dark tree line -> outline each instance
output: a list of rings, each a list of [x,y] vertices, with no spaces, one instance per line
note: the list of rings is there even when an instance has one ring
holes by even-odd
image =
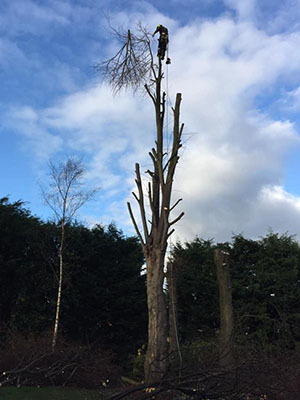
[[[217,280],[214,253],[216,247],[225,249],[229,252],[234,314],[234,350],[238,353],[248,345],[268,349],[297,349],[300,341],[300,317],[299,310],[300,288],[299,268],[300,262],[300,246],[292,236],[272,233],[258,240],[246,239],[240,235],[234,237],[232,243],[217,244],[197,238],[190,242],[174,245],[171,258],[177,283],[177,294],[178,338],[184,354],[204,355],[205,347],[213,348],[217,342],[220,323]],[[82,344],[92,344],[111,349],[125,359],[146,342],[147,326],[146,286],[145,276],[141,274],[144,258],[137,238],[124,236],[113,223],[106,228],[98,225],[91,230],[78,222],[66,226],[64,298],[61,317],[61,334],[65,339]],[[39,334],[52,329],[55,312],[58,272],[59,228],[55,223],[42,221],[30,213],[21,201],[12,203],[4,197],[0,202],[0,317],[2,338],[11,330],[27,335]]]
[[[225,243],[216,245],[211,241],[207,241],[197,238],[184,244],[177,243],[172,252],[172,257],[178,276],[178,321],[181,341],[215,341],[219,328],[218,290],[217,286],[216,269],[214,263],[214,251],[216,247],[223,247],[229,253],[232,285],[232,294],[234,317],[234,332],[236,344],[252,344],[259,345],[265,348],[274,346],[278,348],[296,348],[300,340],[300,246],[294,237],[286,234],[281,235],[272,232],[258,240],[245,239],[241,234],[234,237],[232,243]]]
[[[113,223],[106,228],[100,225],[90,229],[78,223],[66,225],[64,298],[61,313],[61,332],[66,338],[84,343],[97,343],[102,347],[109,347],[121,354],[134,351],[137,345],[143,343],[145,337],[147,312],[146,304],[145,279],[141,272],[144,260],[140,245],[135,237],[125,237]],[[3,334],[8,329],[26,333],[39,333],[52,329],[55,312],[58,275],[59,226],[50,222],[45,223],[38,218],[32,216],[21,201],[10,203],[6,197],[0,200],[0,321]]]

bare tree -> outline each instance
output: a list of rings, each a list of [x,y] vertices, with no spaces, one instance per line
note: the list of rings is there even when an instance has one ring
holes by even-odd
[[[162,82],[164,75],[161,57],[154,58],[151,47],[152,43],[151,36],[143,27],[138,26],[137,33],[114,31],[122,45],[120,50],[115,56],[95,67],[100,70],[115,92],[119,91],[123,88],[131,88],[136,89],[143,87],[154,105],[156,126],[156,136],[155,145],[149,153],[152,163],[152,168],[146,171],[149,177],[147,181],[143,183],[139,164],[135,163],[135,179],[137,190],[133,195],[138,204],[142,227],[141,229],[134,215],[131,205],[128,201],[128,210],[137,234],[141,242],[146,261],[147,269],[148,335],[148,343],[145,364],[145,377],[148,382],[160,380],[167,372],[169,359],[167,339],[168,333],[168,318],[164,288],[165,273],[164,266],[168,239],[174,231],[173,225],[183,217],[183,212],[171,221],[169,215],[182,199],[177,200],[174,204],[171,204],[172,188],[176,166],[179,159],[178,152],[181,146],[181,138],[184,124],[180,124],[180,114],[181,94],[177,92],[175,104],[173,108],[173,128],[170,152],[164,150],[164,127],[166,111],[166,92],[162,92]],[[151,215],[149,220],[146,214],[146,199],[148,202]]]
[[[60,227],[59,264],[58,293],[57,292],[56,310],[52,342],[52,350],[54,351],[56,345],[61,305],[63,277],[63,257],[65,238],[65,230],[66,224],[71,222],[76,213],[87,201],[93,197],[97,189],[87,190],[83,189],[82,179],[85,172],[83,165],[79,160],[69,158],[65,163],[61,163],[57,166],[51,161],[49,162],[50,178],[50,184],[48,189],[44,185],[40,185],[41,190],[44,201],[51,209],[54,213],[57,223]]]

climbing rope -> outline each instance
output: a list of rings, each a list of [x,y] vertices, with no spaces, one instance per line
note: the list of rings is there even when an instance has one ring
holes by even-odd
[[[168,94],[169,84],[169,80],[168,65],[166,65],[166,86],[167,84],[166,93],[166,103],[167,111],[166,120],[166,124],[167,146],[167,154],[169,154],[169,98]],[[167,58],[168,56],[168,48],[167,50]]]
[[[169,89],[169,63],[166,63],[166,106],[167,110],[166,117],[166,131],[167,145],[167,149],[166,150],[168,156],[169,154],[170,137],[169,130],[169,110],[170,106]],[[167,46],[167,61],[169,58],[169,49]]]

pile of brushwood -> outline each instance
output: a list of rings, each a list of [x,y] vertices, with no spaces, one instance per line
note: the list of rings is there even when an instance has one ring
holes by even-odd
[[[120,366],[116,366],[115,360],[111,352],[90,347],[67,343],[60,339],[55,352],[52,351],[49,339],[51,335],[42,335],[37,338],[12,335],[2,342],[0,353],[0,386],[33,386],[37,387],[54,386],[62,386],[97,389],[106,400],[152,399],[165,400],[291,400],[298,400],[300,396],[300,352],[296,350],[270,352],[259,350],[255,347],[240,351],[236,355],[234,364],[220,368],[217,358],[210,354],[204,359],[198,360],[186,358],[180,370],[173,364],[168,376],[158,382],[140,384],[130,379],[122,379],[122,372]]]
[[[42,387],[51,386],[62,386],[77,387],[91,389],[97,389],[116,384],[119,379],[118,367],[114,364],[112,354],[108,351],[67,343],[60,339],[54,352],[51,348],[51,335],[43,335],[38,338],[19,335],[12,335],[2,345],[0,351],[0,386],[13,386],[17,387],[28,386]]]
[[[150,385],[144,384],[132,386],[107,399],[112,400],[146,399],[183,400],[278,400],[299,400],[300,396],[300,354],[294,352],[289,354],[279,355],[267,355],[260,351],[253,350],[248,356],[243,356],[243,360],[236,361],[234,365],[223,368],[218,367],[217,365],[203,368],[199,367],[194,372],[190,372],[182,370],[179,375],[167,378],[159,382],[154,382]]]

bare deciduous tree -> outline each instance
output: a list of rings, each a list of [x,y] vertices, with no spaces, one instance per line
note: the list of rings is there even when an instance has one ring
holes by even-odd
[[[166,99],[167,93],[162,91],[162,81],[164,76],[162,60],[158,57],[154,58],[151,47],[152,43],[151,36],[143,27],[138,26],[137,33],[114,31],[122,46],[120,50],[115,56],[95,67],[100,70],[115,92],[119,91],[123,88],[130,88],[137,89],[143,86],[153,103],[155,111],[156,131],[155,145],[149,153],[152,163],[152,168],[146,171],[150,178],[146,183],[142,181],[140,166],[137,162],[135,168],[135,179],[137,190],[133,195],[138,205],[142,226],[141,230],[134,215],[131,205],[128,201],[128,210],[134,226],[142,245],[147,267],[148,336],[148,344],[145,365],[145,377],[148,382],[159,380],[164,376],[168,368],[168,318],[164,288],[165,273],[164,266],[168,239],[174,231],[173,225],[182,218],[184,212],[170,221],[170,213],[177,206],[181,199],[171,205],[171,199],[174,176],[177,163],[179,159],[178,152],[181,146],[181,138],[184,124],[180,124],[180,114],[181,94],[177,92],[175,104],[173,108],[173,128],[170,152],[164,150],[164,127],[166,111]],[[146,201],[148,201],[151,217],[149,221],[146,213]]]
[[[43,198],[45,202],[51,209],[54,213],[56,221],[60,228],[59,263],[59,273],[55,320],[52,341],[52,350],[54,351],[56,345],[61,305],[63,276],[63,256],[65,237],[65,228],[66,224],[71,222],[76,213],[87,201],[93,197],[97,189],[85,190],[83,188],[82,179],[85,172],[83,165],[79,160],[69,158],[65,163],[61,163],[56,166],[51,160],[49,163],[49,169],[50,183],[48,188],[42,185],[40,185]]]

